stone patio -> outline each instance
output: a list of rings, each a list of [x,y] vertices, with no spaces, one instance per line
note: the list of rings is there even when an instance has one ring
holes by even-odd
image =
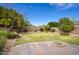
[[[9,54],[7,55],[78,55],[79,53],[79,45],[75,45],[69,44],[67,44],[67,42],[65,47],[59,47],[55,46],[53,42],[52,41],[49,41],[45,42],[35,42],[23,44],[15,46],[16,47],[11,48],[11,51],[7,53]]]

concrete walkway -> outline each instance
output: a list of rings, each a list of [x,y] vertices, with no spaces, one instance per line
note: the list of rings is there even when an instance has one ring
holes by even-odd
[[[9,51],[8,54],[9,55],[78,55],[79,53],[79,45],[66,44],[66,46],[64,47],[56,47],[52,41],[49,41],[45,42],[35,42],[24,44],[19,45],[12,48],[11,49],[10,53]]]

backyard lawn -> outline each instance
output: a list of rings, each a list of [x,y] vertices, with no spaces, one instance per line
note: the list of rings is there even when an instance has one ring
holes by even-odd
[[[36,42],[49,41],[62,41],[68,43],[75,44],[79,45],[79,36],[75,36],[67,35],[61,35],[57,33],[47,32],[34,32],[30,33],[22,34],[24,38],[17,39],[15,45],[17,45],[30,42]]]

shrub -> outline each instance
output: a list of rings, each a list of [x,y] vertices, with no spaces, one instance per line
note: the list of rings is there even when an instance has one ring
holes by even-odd
[[[0,30],[0,52],[2,52],[3,49],[5,45],[6,41],[6,35],[9,33],[5,30]],[[0,53],[0,54],[1,54],[1,53]]]
[[[60,25],[60,30],[62,30],[64,32],[69,32],[73,30],[73,26],[67,25],[62,25],[61,27]]]
[[[72,22],[70,18],[64,17],[65,18],[61,18],[59,22],[59,29],[63,32],[67,32],[67,33],[71,32],[74,28],[73,22]]]
[[[44,28],[41,27],[40,30],[42,33],[44,30]]]
[[[6,42],[6,38],[2,37],[0,37],[0,51],[1,53],[4,47]]]
[[[4,36],[5,38],[8,33],[6,30],[2,29],[0,29],[0,37]]]
[[[44,29],[47,33],[50,29],[50,27],[49,26],[45,26]]]
[[[7,36],[8,39],[13,39],[21,37],[15,32],[9,32],[9,34]]]

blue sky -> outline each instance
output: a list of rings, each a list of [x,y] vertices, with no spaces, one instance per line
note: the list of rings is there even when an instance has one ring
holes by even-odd
[[[41,25],[46,24],[51,21],[60,21],[58,20],[62,17],[69,17],[73,18],[77,20],[79,20],[79,4],[75,4],[69,3],[71,4],[63,3],[64,4],[60,3],[16,3],[8,5],[7,6],[8,8],[12,8],[16,10],[24,15],[24,17],[28,17],[28,20],[34,25],[39,25],[43,24]]]

